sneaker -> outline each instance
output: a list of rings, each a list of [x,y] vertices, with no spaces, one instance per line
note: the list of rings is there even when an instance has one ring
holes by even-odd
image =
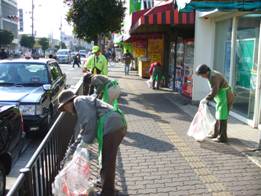
[[[219,137],[212,139],[212,141],[220,143],[227,143],[227,139],[222,139]]]

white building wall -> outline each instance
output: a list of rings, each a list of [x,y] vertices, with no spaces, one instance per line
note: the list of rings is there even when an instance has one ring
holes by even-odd
[[[199,13],[197,11],[196,15],[195,26],[195,39],[194,60],[194,73],[197,66],[197,65],[201,64],[205,64],[211,67],[213,67],[214,48],[215,34],[215,24],[211,19],[207,18],[201,18]],[[207,80],[199,77],[194,74],[193,77],[193,84],[192,101],[198,101],[205,97],[209,92],[210,90]]]

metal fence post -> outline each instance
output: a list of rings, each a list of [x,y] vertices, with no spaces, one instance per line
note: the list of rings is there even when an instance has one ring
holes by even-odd
[[[25,176],[25,185],[24,189],[25,187],[24,191],[26,191],[25,195],[28,195],[33,196],[34,194],[32,180],[32,173],[30,169],[31,168],[22,168],[21,170],[20,168],[20,173],[23,173]]]

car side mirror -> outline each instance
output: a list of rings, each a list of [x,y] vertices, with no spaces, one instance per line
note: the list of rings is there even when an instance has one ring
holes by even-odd
[[[49,84],[44,84],[43,87],[44,90],[47,91],[51,90],[51,85]]]

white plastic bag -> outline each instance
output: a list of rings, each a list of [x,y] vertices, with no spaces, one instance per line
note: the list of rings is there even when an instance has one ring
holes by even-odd
[[[216,120],[211,113],[209,109],[207,104],[200,104],[199,107],[198,111],[194,117],[188,130],[187,135],[192,137],[196,140],[199,141],[203,141],[214,129],[214,125],[215,127]]]
[[[152,75],[149,80],[146,81],[146,82],[148,86],[148,88],[152,88],[152,84],[153,82]]]
[[[52,191],[54,196],[88,196],[88,193],[92,191],[92,187],[93,187],[90,181],[90,176],[91,174],[89,164],[89,156],[87,148],[85,148],[79,145],[76,150],[71,161],[66,164],[66,165],[59,173],[55,178],[55,180],[52,186]]]

